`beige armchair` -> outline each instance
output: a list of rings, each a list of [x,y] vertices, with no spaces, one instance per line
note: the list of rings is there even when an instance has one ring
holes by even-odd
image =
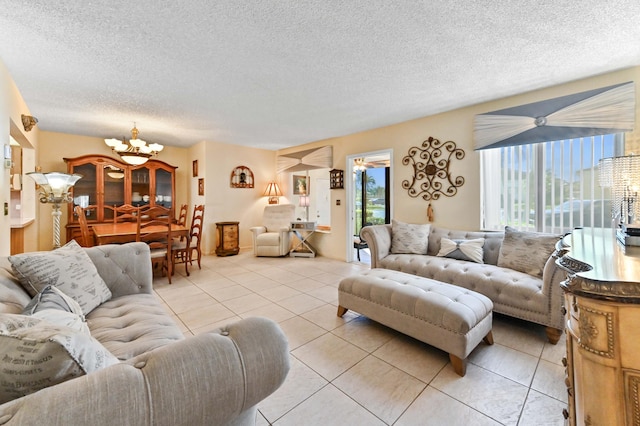
[[[263,226],[259,226],[250,228],[253,237],[254,256],[265,256],[276,257],[283,256],[289,253],[291,237],[291,222],[295,220],[295,206],[291,204],[282,204],[280,205],[267,205],[264,210],[263,217]]]

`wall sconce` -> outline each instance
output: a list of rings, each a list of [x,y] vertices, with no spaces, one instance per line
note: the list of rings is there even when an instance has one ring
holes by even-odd
[[[73,186],[82,176],[78,174],[69,175],[65,173],[53,172],[47,173],[31,172],[27,173],[40,187],[40,202],[52,204],[53,208],[52,214],[53,220],[53,240],[54,248],[60,248],[60,215],[61,217],[60,206],[61,203],[68,203],[73,201],[72,195],[70,191]]]
[[[263,195],[264,196],[268,196],[269,198],[268,203],[271,204],[279,204],[279,196],[282,196],[282,193],[277,183],[275,182],[270,182],[267,187]]]
[[[299,198],[299,206],[305,208],[306,215],[306,219],[304,220],[308,221],[309,219],[309,208],[310,200],[308,195],[301,195]]]
[[[38,123],[38,119],[32,116],[30,116],[22,114],[21,117],[23,125],[25,131],[31,131],[34,126]]]

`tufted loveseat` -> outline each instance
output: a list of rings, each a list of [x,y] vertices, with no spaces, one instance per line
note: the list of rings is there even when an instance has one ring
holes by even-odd
[[[498,259],[505,232],[470,232],[431,226],[428,237],[427,254],[391,254],[392,236],[392,224],[368,226],[362,229],[361,234],[368,244],[371,252],[371,268],[381,268],[400,271],[463,287],[480,293],[492,300],[495,312],[519,318],[545,326],[548,339],[553,344],[557,343],[564,329],[562,311],[562,294],[560,283],[566,276],[555,266],[555,252],[551,253],[544,266],[541,277],[499,266]],[[440,249],[440,242],[443,237],[449,239],[484,239],[483,252],[483,264],[437,256]]]
[[[247,318],[218,330],[186,338],[153,293],[149,247],[142,242],[122,245],[107,245],[85,249],[112,294],[110,299],[91,311],[86,317],[91,335],[121,362],[0,404],[0,425],[255,425],[257,404],[277,389],[285,379],[289,368],[289,358],[286,338],[277,324],[267,318]],[[31,298],[13,275],[7,258],[0,258],[0,314],[20,314]]]

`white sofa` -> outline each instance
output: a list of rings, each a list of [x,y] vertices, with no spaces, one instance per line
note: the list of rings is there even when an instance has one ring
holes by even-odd
[[[84,249],[111,292],[111,298],[92,310],[86,318],[92,336],[121,362],[0,404],[0,425],[155,425],[255,425],[257,404],[280,386],[289,371],[289,356],[286,336],[275,322],[265,318],[248,318],[229,325],[219,330],[186,338],[153,293],[149,247],[142,242],[122,245],[105,245]],[[12,272],[7,258],[0,258],[0,315],[18,316],[31,299]]]
[[[430,227],[426,254],[395,254],[391,252],[392,238],[392,224],[368,226],[362,229],[361,235],[368,243],[371,253],[371,268],[383,268],[412,274],[463,287],[480,293],[488,297],[493,303],[495,312],[519,318],[545,326],[548,339],[553,344],[557,343],[564,328],[562,310],[563,299],[560,283],[566,276],[555,264],[555,251],[552,252],[544,265],[542,277],[499,266],[499,256],[505,232],[471,232],[442,228],[434,226]],[[440,249],[440,241],[443,237],[450,239],[484,239],[483,264],[437,256]]]

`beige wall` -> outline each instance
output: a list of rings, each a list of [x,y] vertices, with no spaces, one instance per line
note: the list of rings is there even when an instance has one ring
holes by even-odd
[[[29,110],[11,76],[2,61],[0,61],[0,145],[9,145],[9,135],[11,134],[23,147],[34,148],[38,146],[38,130],[37,125],[31,132],[25,132],[22,126],[21,114],[32,115]],[[4,215],[4,203],[10,204],[10,193],[9,170],[0,164],[0,256],[6,256],[10,254],[10,215]],[[36,245],[30,243],[36,240],[37,230],[35,224],[24,228],[25,238],[25,250],[34,250]],[[35,199],[33,190],[26,193],[31,198],[27,201],[33,204]]]
[[[194,146],[191,151],[204,152],[199,158],[199,169],[201,176],[205,178],[205,214],[206,242],[203,247],[207,253],[213,253],[216,245],[215,230],[215,223],[225,221],[239,221],[239,247],[248,248],[252,247],[252,238],[249,228],[262,224],[262,212],[268,200],[262,196],[268,183],[275,178],[275,152],[271,151],[213,142],[207,142]],[[230,181],[232,170],[238,166],[246,166],[254,173],[254,188],[231,188]],[[193,178],[191,189],[192,193],[197,194],[197,178]]]
[[[446,141],[451,140],[465,151],[465,157],[451,166],[452,176],[464,176],[465,182],[453,198],[442,197],[432,203],[435,213],[434,223],[439,226],[470,230],[480,228],[480,185],[479,154],[473,150],[473,118],[478,114],[566,95],[623,82],[640,80],[640,66],[562,85],[527,93],[393,125],[346,136],[311,143],[280,151],[279,154],[331,144],[334,151],[334,168],[346,170],[346,156],[354,154],[392,148],[394,162],[392,218],[413,223],[427,223],[427,203],[420,198],[411,198],[401,185],[403,180],[411,179],[411,167],[402,165],[402,159],[411,147],[418,146],[430,136]],[[332,230],[330,234],[313,235],[312,241],[323,255],[338,259],[346,259],[346,249],[351,246],[351,239],[347,237],[346,190],[332,190]],[[636,88],[638,115],[636,122],[640,123],[640,88]],[[341,206],[335,205],[340,198]]]

